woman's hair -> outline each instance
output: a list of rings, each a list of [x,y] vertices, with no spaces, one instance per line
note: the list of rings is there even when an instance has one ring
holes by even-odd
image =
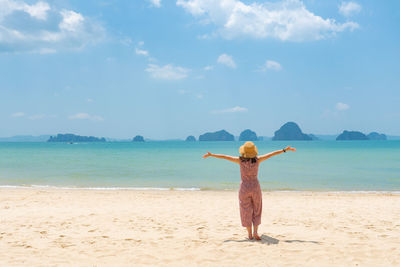
[[[258,159],[257,157],[250,158],[246,158],[242,156],[239,157],[239,158],[241,162],[244,162],[251,161],[251,163],[256,163]]]

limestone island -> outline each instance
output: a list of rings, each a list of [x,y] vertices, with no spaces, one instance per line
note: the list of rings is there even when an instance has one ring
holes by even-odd
[[[92,136],[81,136],[73,134],[57,134],[57,136],[50,136],[50,137],[47,142],[67,142],[71,143],[78,142],[106,142],[106,139],[104,138],[105,137],[99,138]]]
[[[371,140],[387,140],[387,136],[384,134],[380,134],[376,132],[372,132],[368,134],[367,137]]]
[[[308,141],[313,140],[309,135],[303,133],[298,125],[294,122],[286,122],[280,129],[276,131],[272,140],[276,141],[281,140],[304,140]]]
[[[133,142],[144,142],[145,141],[143,136],[139,135],[138,135],[134,137],[132,141]]]
[[[234,136],[228,132],[224,130],[219,130],[221,131],[213,132],[208,132],[204,134],[199,136],[199,141],[234,141]]]
[[[239,137],[239,141],[255,141],[259,140],[256,133],[255,132],[250,130],[251,129],[247,129],[241,132]]]
[[[346,130],[335,139],[339,141],[342,140],[369,140],[369,138],[364,134],[358,131],[348,131]]]
[[[185,141],[188,142],[195,142],[196,140],[197,139],[193,136],[191,135],[187,137]]]

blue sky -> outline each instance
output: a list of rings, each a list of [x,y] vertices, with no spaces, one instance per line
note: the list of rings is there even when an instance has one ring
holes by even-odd
[[[71,132],[77,134],[124,138],[131,138],[137,134],[156,139],[179,138],[224,129],[236,135],[246,128],[254,129],[258,135],[271,136],[284,122],[293,121],[298,123],[304,132],[318,134],[335,134],[345,130],[376,131],[400,136],[400,71],[400,1],[345,1],[285,0],[281,1],[207,0],[80,1],[76,0],[48,1],[30,1],[0,0],[0,136],[23,134],[39,135]]]

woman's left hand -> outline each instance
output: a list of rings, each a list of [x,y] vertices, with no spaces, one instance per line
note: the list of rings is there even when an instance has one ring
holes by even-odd
[[[203,158],[206,158],[211,156],[213,155],[209,152],[206,153],[208,154],[203,155]]]
[[[297,150],[293,147],[289,146],[285,148],[285,151],[295,151]]]

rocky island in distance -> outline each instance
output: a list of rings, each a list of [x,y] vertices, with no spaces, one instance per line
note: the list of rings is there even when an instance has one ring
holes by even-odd
[[[136,135],[132,140],[132,142],[145,142],[144,137],[140,135]]]
[[[366,135],[363,133],[359,131],[350,131],[344,130],[342,134],[339,135],[336,139],[337,141],[350,140],[387,140],[387,138],[385,134],[380,134],[376,132],[371,132],[370,134]]]
[[[188,136],[185,140],[187,142],[195,142],[196,140],[196,138],[192,135]]]
[[[387,136],[384,134],[380,134],[376,132],[372,132],[368,134],[367,137],[371,140],[387,140]]]
[[[234,141],[234,136],[225,130],[219,130],[221,131],[213,132],[208,132],[199,136],[199,141]]]
[[[310,141],[314,139],[312,137],[308,135],[303,133],[298,125],[294,122],[286,122],[279,130],[275,131],[274,135],[275,136],[271,139],[275,141],[282,140],[301,140]]]
[[[58,134],[55,136],[50,136],[50,137],[47,142],[67,142],[71,143],[78,142],[106,142],[106,140],[104,137],[100,138],[99,138],[92,136],[83,136],[72,134]]]
[[[337,141],[346,140],[369,140],[369,138],[364,134],[358,131],[350,131],[344,130],[336,139]]]
[[[249,129],[247,129],[241,132],[239,137],[239,141],[257,141],[259,140],[256,133],[253,131]]]

